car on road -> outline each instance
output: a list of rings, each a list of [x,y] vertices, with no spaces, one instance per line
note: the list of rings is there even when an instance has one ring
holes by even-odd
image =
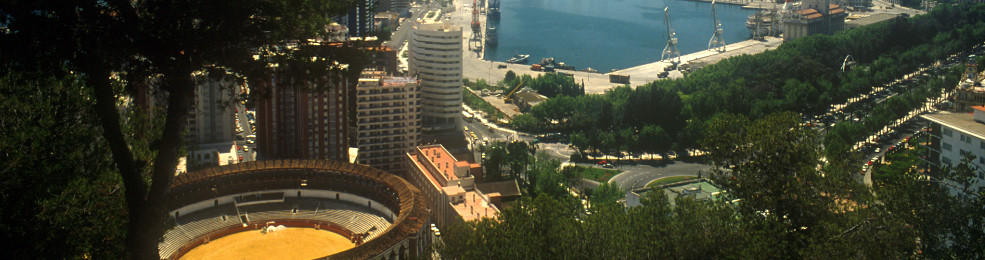
[[[507,68],[507,65],[503,64],[499,64],[497,67],[500,69],[504,69]]]
[[[614,167],[611,163],[607,163],[603,165],[603,168],[614,168]]]

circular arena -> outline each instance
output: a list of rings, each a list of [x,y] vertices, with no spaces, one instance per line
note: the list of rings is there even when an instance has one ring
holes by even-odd
[[[274,160],[243,163],[189,172],[175,177],[168,203],[169,215],[168,228],[158,250],[162,259],[241,259],[245,258],[280,259],[312,258],[325,259],[405,259],[418,256],[430,246],[431,238],[427,226],[429,215],[422,192],[402,178],[371,167],[328,160]]]

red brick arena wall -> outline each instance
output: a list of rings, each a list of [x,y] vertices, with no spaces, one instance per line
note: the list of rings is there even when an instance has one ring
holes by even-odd
[[[376,258],[399,245],[420,243],[416,240],[428,221],[429,215],[422,192],[404,179],[371,167],[329,160],[273,160],[243,163],[194,171],[175,176],[168,205],[169,212],[196,203],[211,201],[218,197],[236,194],[303,187],[308,189],[344,192],[376,201],[395,214],[389,226],[375,237],[350,249],[323,257],[323,259],[367,259]],[[176,259],[203,243],[232,234],[255,229],[264,226],[268,221],[250,221],[245,228],[241,224],[215,228],[215,230],[186,242],[169,257],[162,254],[162,258]],[[352,239],[356,234],[341,225],[325,221],[301,219],[276,220],[277,225],[292,227],[321,228]],[[410,246],[407,253],[415,257],[418,252],[417,247]]]

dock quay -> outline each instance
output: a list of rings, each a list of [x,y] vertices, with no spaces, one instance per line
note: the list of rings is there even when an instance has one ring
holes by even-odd
[[[658,61],[608,73],[597,73],[580,71],[560,70],[558,71],[573,75],[575,82],[585,84],[585,94],[602,94],[608,90],[625,84],[610,82],[609,74],[630,75],[630,86],[640,86],[659,79],[658,74],[664,71],[665,67],[670,66],[671,62]],[[470,80],[483,79],[493,85],[504,78],[507,71],[512,71],[519,75],[529,75],[536,77],[546,72],[531,70],[531,65],[525,64],[511,64],[503,62],[485,60],[481,52],[468,48],[470,37],[463,35],[463,77]],[[708,50],[682,55],[681,60],[682,64],[690,63],[698,67],[716,63],[724,59],[745,54],[754,54],[777,48],[782,42],[782,38],[768,37],[764,40],[748,40],[726,45],[726,52]],[[455,7],[459,7],[453,12],[445,13],[443,19],[467,29],[471,26],[472,17],[470,8],[461,8],[473,3],[468,0],[453,0]],[[668,78],[679,78],[684,76],[677,70],[669,72]],[[486,21],[484,15],[478,19],[484,25]],[[654,59],[659,59],[660,53],[653,53]]]
[[[723,4],[738,5],[745,9],[773,9],[774,7],[778,7],[778,5],[774,3],[769,1],[759,0],[714,0],[717,4]],[[689,0],[687,1],[704,2],[711,3],[712,0]]]

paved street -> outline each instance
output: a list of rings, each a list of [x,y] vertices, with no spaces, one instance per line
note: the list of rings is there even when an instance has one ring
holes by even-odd
[[[398,50],[402,47],[405,42],[410,39],[410,31],[413,30],[413,26],[417,19],[422,17],[427,11],[433,9],[434,4],[428,7],[422,6],[415,6],[410,9],[412,16],[403,20],[403,21],[391,37],[390,41],[385,43],[387,47]]]
[[[633,190],[643,188],[651,181],[661,178],[675,176],[698,176],[698,172],[702,171],[702,177],[706,177],[710,171],[711,166],[703,164],[689,162],[675,161],[670,163],[654,164],[650,165],[646,164],[616,165],[615,169],[625,171],[609,180],[609,184],[616,184],[621,189],[625,191]]]

